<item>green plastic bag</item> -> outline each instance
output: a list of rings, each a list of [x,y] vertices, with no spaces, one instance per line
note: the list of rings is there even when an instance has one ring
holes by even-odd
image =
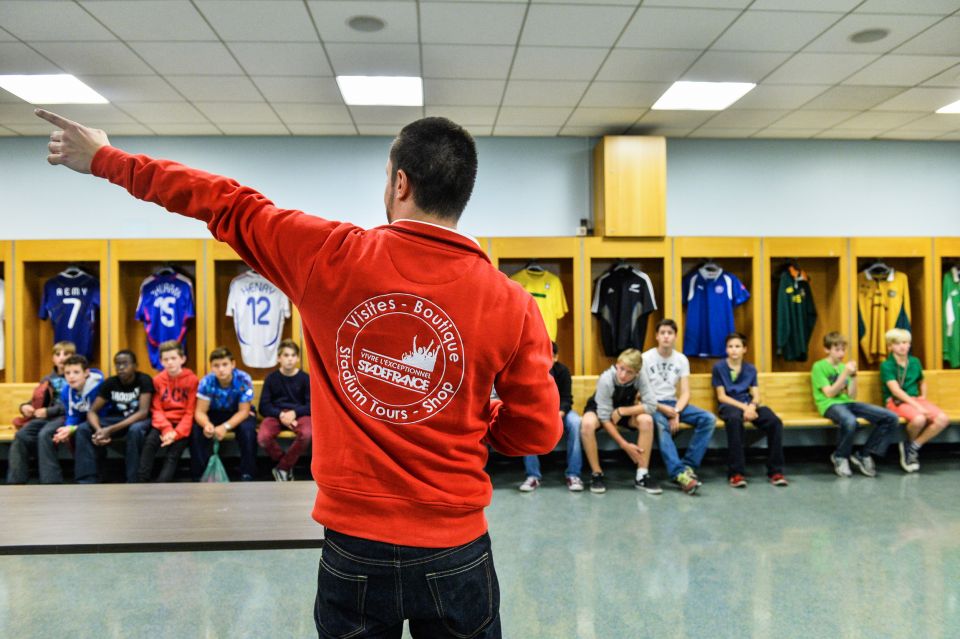
[[[225,483],[230,481],[226,471],[218,454],[220,441],[214,440],[212,453],[205,470],[201,478],[201,482],[210,483]]]

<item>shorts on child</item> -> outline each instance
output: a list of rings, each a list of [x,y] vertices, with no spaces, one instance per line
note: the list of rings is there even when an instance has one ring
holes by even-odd
[[[923,416],[931,413],[935,415],[942,412],[936,405],[924,398],[914,397],[913,399],[923,407],[923,411],[918,410],[915,406],[907,403],[896,404],[895,400],[891,397],[887,403],[886,408],[909,422],[915,417],[919,415]]]

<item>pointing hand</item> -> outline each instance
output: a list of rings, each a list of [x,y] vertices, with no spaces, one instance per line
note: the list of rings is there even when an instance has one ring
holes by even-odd
[[[47,161],[52,165],[63,165],[75,171],[82,173],[90,173],[93,157],[101,147],[109,145],[108,137],[104,131],[97,129],[92,129],[53,113],[42,109],[36,109],[34,114],[59,128],[51,133],[48,148],[50,153],[47,157]]]

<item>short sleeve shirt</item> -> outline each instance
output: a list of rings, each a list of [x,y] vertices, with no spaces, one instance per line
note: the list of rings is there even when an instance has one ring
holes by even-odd
[[[811,371],[811,383],[814,400],[820,414],[824,415],[831,406],[838,404],[849,403],[853,401],[849,396],[846,389],[834,397],[828,397],[823,393],[822,388],[831,385],[836,382],[844,367],[843,361],[833,366],[827,357],[815,363]]]
[[[200,382],[197,393],[197,398],[209,401],[211,410],[235,412],[239,407],[239,403],[253,402],[254,394],[252,380],[246,372],[234,369],[233,377],[229,386],[225,388],[221,386],[214,373],[207,374]]]
[[[742,362],[740,371],[734,379],[733,372],[726,360],[722,360],[714,365],[712,372],[712,386],[717,387],[723,387],[727,395],[734,400],[745,403],[753,401],[750,388],[758,385],[758,378],[756,368],[748,362]]]
[[[552,341],[556,341],[558,328],[558,320],[567,314],[568,308],[561,279],[549,271],[532,271],[528,269],[524,269],[511,276],[511,279],[517,282],[529,293],[533,296],[541,313],[549,336]]]
[[[657,400],[677,400],[677,384],[680,379],[690,375],[689,361],[685,355],[675,350],[668,358],[663,358],[655,347],[643,353],[643,366],[648,380]]]
[[[909,356],[906,367],[901,366],[897,363],[892,352],[880,366],[881,388],[884,404],[892,398],[892,393],[887,385],[888,381],[896,381],[909,396],[917,398],[920,394],[920,384],[924,378],[921,362],[917,357]],[[901,403],[894,398],[895,403]]]
[[[99,388],[98,396],[106,401],[107,405],[105,410],[102,414],[106,416],[117,416],[125,419],[139,410],[141,404],[140,399],[143,394],[154,394],[154,388],[152,380],[146,373],[138,372],[132,382],[128,386],[122,383],[119,376],[108,377]]]

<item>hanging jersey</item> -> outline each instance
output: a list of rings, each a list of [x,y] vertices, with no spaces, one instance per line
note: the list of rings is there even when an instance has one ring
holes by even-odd
[[[689,356],[702,357],[725,357],[725,341],[728,334],[735,331],[733,309],[749,299],[751,294],[735,275],[721,270],[716,275],[702,268],[693,271],[685,277],[683,282],[684,302],[687,308],[686,329],[683,341],[683,353]]]
[[[55,342],[70,341],[75,344],[77,353],[91,359],[96,318],[96,310],[100,304],[100,292],[98,280],[89,274],[82,272],[76,275],[61,273],[47,281],[44,287],[39,315],[40,319],[50,319],[53,325]]]
[[[4,348],[5,344],[5,333],[4,329],[5,315],[5,284],[3,280],[0,280],[0,370],[5,369],[5,352]]]
[[[285,319],[291,315],[289,299],[271,283],[260,275],[250,270],[234,278],[230,285],[226,314],[233,317],[237,338],[241,348],[242,361],[247,366],[257,368],[269,368],[277,365],[277,355]]]
[[[960,368],[960,268],[955,266],[944,274],[942,294],[943,300],[943,358],[951,368]]]
[[[908,277],[903,273],[891,269],[888,276],[878,279],[866,271],[858,273],[858,335],[864,355],[869,363],[881,362],[887,355],[885,333],[892,328],[902,328],[910,331],[910,321],[911,315]]]
[[[518,283],[529,293],[534,297],[543,319],[549,336],[552,341],[556,341],[558,320],[566,314],[568,310],[561,279],[547,270],[539,271],[524,269],[512,275],[510,279]]]
[[[627,348],[634,348],[642,350],[649,316],[657,307],[651,279],[645,273],[628,265],[621,265],[604,273],[595,282],[591,311],[601,322],[601,337],[605,355],[613,358]]]
[[[805,272],[790,266],[782,271],[777,292],[776,351],[785,361],[806,361],[808,357],[808,346],[817,318],[817,313],[808,279]]]
[[[154,369],[162,370],[158,345],[165,341],[176,340],[185,346],[184,341],[187,328],[187,321],[195,316],[193,289],[192,282],[185,276],[175,272],[148,276],[141,285],[136,314],[136,318],[144,324],[150,362]]]

